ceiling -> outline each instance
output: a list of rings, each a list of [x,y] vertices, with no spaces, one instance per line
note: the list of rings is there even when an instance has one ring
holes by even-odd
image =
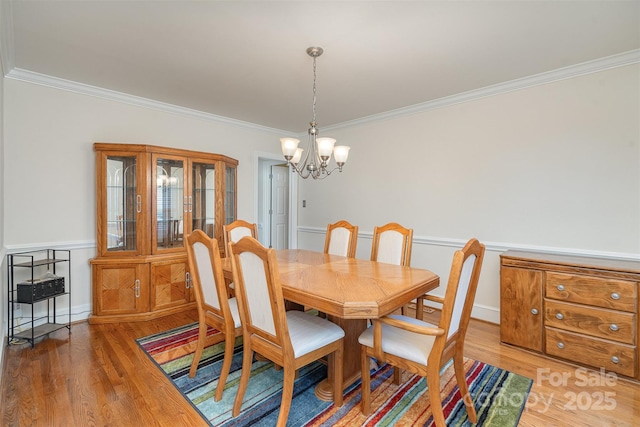
[[[640,2],[634,1],[290,1],[117,1],[3,0],[3,62],[9,77],[13,69],[33,72],[276,129],[303,132],[312,116],[312,60],[305,52],[309,46],[322,46],[324,53],[317,61],[317,119],[320,128],[366,117],[630,51],[640,49]]]

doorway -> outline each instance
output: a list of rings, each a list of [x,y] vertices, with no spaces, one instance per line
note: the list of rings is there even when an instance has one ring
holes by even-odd
[[[258,239],[264,246],[274,248],[278,250],[291,248],[295,246],[295,238],[292,232],[292,223],[291,188],[293,184],[288,165],[280,158],[264,157],[258,156],[257,210]]]

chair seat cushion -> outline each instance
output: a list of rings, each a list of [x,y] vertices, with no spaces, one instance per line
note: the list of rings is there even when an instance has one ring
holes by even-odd
[[[301,311],[293,310],[286,312],[287,324],[292,345],[294,352],[296,358],[343,338],[345,334],[342,328],[335,324],[325,319]]]
[[[384,353],[391,354],[400,357],[422,364],[427,365],[429,355],[435,340],[435,336],[425,335],[412,332],[382,323],[382,349]],[[359,336],[359,344],[373,348],[374,327],[370,326]],[[411,317],[399,315],[391,315],[387,317],[404,321],[405,322],[428,327],[437,328],[437,326],[431,324]]]

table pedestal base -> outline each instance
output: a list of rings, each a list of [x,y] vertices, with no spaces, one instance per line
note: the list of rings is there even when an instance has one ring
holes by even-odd
[[[329,320],[340,326],[345,331],[343,358],[342,362],[343,366],[343,391],[361,377],[360,355],[360,346],[358,341],[358,337],[367,327],[367,319],[344,319],[333,316],[328,316]],[[335,368],[331,362],[328,363],[328,378],[320,382],[315,389],[315,395],[320,399],[326,401],[333,401],[333,384]]]

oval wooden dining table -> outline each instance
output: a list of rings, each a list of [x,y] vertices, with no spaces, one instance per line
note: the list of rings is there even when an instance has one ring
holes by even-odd
[[[277,251],[278,266],[284,299],[304,307],[312,308],[327,314],[328,319],[342,327],[345,332],[343,366],[343,389],[355,382],[361,375],[358,337],[367,327],[368,319],[375,319],[392,313],[410,301],[433,290],[439,286],[439,277],[429,270],[332,255],[306,250],[292,249]],[[329,401],[333,400],[332,384],[334,367],[329,363],[327,379],[319,384],[315,391],[318,398]],[[223,270],[226,278],[232,279],[231,261],[223,258]]]

